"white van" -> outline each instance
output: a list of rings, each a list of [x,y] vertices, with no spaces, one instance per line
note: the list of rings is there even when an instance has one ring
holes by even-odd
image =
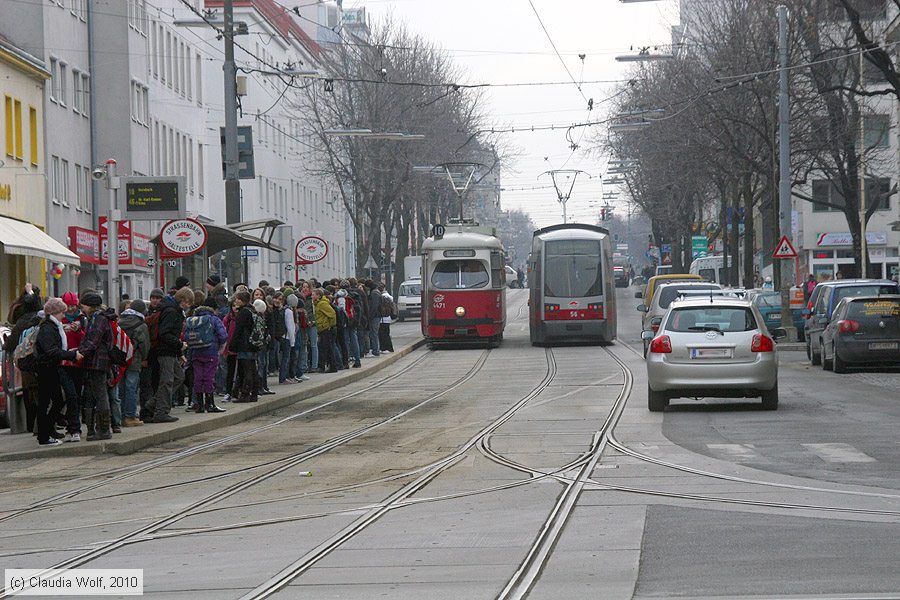
[[[723,254],[694,259],[690,266],[689,273],[698,275],[710,282],[724,285],[724,283],[727,279]],[[731,261],[729,257],[729,266],[731,265]]]
[[[419,317],[421,314],[421,300],[422,284],[420,278],[416,278],[405,281],[400,284],[397,301],[398,311],[399,315],[398,318],[401,322],[410,317]]]

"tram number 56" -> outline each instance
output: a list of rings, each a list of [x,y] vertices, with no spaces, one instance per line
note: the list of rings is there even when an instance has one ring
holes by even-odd
[[[575,310],[571,310],[573,311],[570,311],[570,318],[574,319],[578,319],[579,317],[579,311]]]

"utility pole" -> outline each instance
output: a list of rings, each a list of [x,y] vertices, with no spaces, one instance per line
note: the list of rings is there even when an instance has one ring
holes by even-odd
[[[865,183],[865,159],[864,161],[865,147],[864,120],[862,103],[858,102],[859,120],[859,142],[860,146],[858,158],[859,198],[859,212],[861,244],[861,261],[860,272],[862,278],[868,278],[868,252],[866,234],[866,206]],[[859,69],[860,87],[864,86],[864,56],[865,52],[860,52],[859,57]]]
[[[106,224],[107,232],[107,246],[108,286],[107,306],[117,310],[119,301],[119,268],[118,245],[118,225],[120,213],[117,207],[117,192],[121,183],[116,170],[117,162],[113,159],[107,159],[106,164],[106,185],[109,196],[109,210]]]
[[[557,193],[557,200],[562,206],[562,210],[563,224],[567,223],[567,203],[571,196],[575,182],[580,173],[590,178],[589,174],[582,170],[572,169],[565,170],[561,169],[557,169],[544,172],[539,177],[546,175],[550,175],[554,188]],[[568,190],[565,186],[561,187],[556,177],[561,175],[565,175],[569,181]]]
[[[779,227],[781,236],[786,236],[790,240],[792,235],[790,168],[790,119],[788,65],[788,38],[787,7],[780,4],[777,8],[779,51],[779,102]],[[794,326],[790,303],[790,290],[793,284],[790,263],[781,263],[779,285],[781,296],[781,325],[787,334],[786,341],[797,341],[797,332]]]
[[[241,192],[239,174],[236,78],[236,70],[234,50],[234,19],[233,0],[223,0],[225,58],[223,66],[224,78],[225,124],[225,148],[224,164],[226,225],[232,225],[241,222]],[[241,248],[233,248],[226,251],[226,278],[234,277],[228,281],[232,286],[241,275]]]

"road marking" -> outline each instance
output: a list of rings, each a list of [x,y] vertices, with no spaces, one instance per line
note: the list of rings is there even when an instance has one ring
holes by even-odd
[[[876,462],[876,460],[848,444],[838,443],[823,443],[819,444],[803,444],[803,446],[827,462],[836,463],[853,463]]]
[[[732,458],[747,459],[756,458],[755,446],[751,444],[707,444],[707,446],[712,452],[722,454]]]

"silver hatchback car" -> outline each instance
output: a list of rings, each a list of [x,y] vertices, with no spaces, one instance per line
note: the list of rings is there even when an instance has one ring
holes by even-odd
[[[646,361],[648,377],[648,406],[650,411],[662,411],[672,397],[762,397],[763,409],[776,410],[778,403],[778,361],[775,341],[785,336],[784,329],[768,330],[761,314],[753,303],[742,298],[709,296],[681,300],[671,303],[655,336],[644,331],[644,337],[650,339]]]

